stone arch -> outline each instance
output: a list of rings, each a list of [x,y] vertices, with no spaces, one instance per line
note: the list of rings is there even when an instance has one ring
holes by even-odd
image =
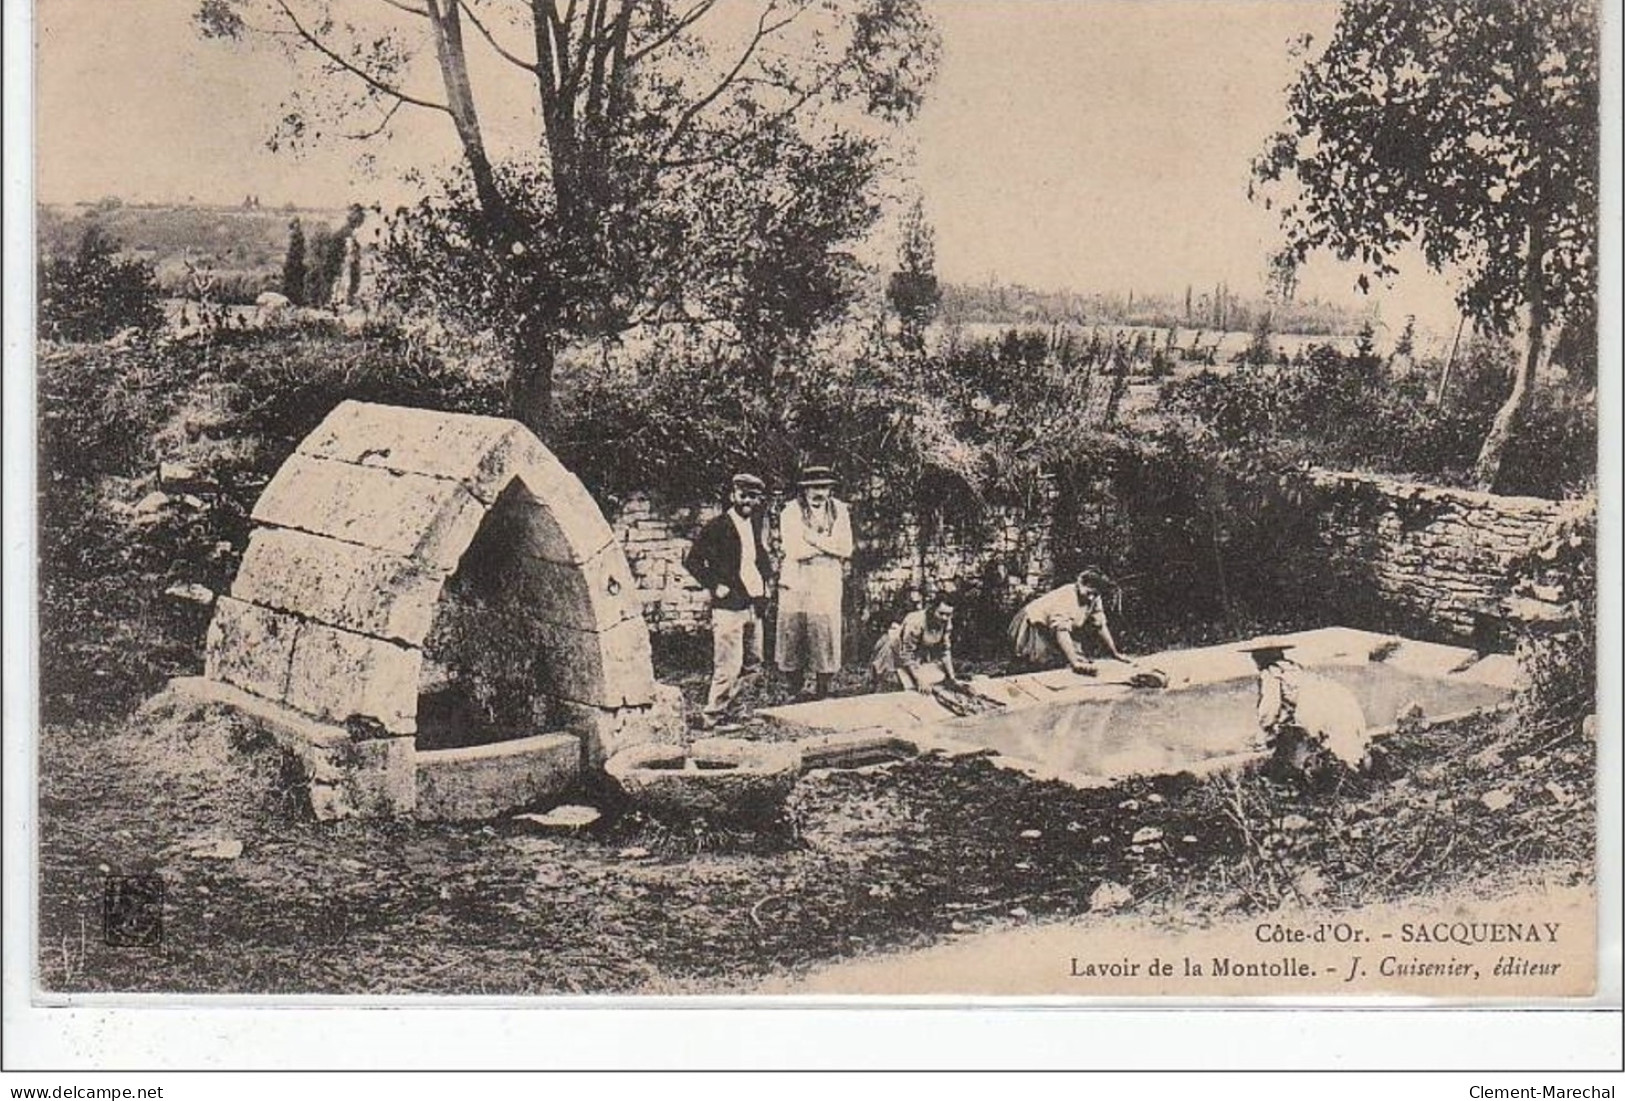
[[[230,594],[219,599],[207,639],[205,680],[230,686],[302,720],[344,728],[351,739],[411,739],[416,735],[425,646],[464,557],[477,542],[498,547],[498,587],[524,608],[527,637],[516,644],[536,647],[541,657],[531,689],[535,725],[513,737],[552,729],[577,735],[590,766],[629,740],[653,740],[674,721],[675,690],[654,683],[648,633],[630,568],[612,531],[583,485],[524,426],[510,420],[346,401],[306,437],[269,483],[252,512],[254,529]]]

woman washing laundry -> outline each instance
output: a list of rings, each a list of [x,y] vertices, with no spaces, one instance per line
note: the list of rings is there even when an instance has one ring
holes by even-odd
[[[958,676],[953,663],[952,642],[957,599],[952,590],[944,588],[928,598],[923,608],[912,610],[890,628],[877,643],[871,659],[871,673],[877,690],[899,687],[906,690],[930,695],[956,715],[972,714],[1002,706],[1000,702],[983,696]]]

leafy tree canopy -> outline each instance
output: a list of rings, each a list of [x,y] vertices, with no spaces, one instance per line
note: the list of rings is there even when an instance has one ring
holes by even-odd
[[[888,301],[901,320],[904,347],[916,352],[923,349],[925,331],[938,312],[942,295],[935,269],[935,235],[917,198],[903,222],[903,236],[898,255],[898,268],[890,276],[887,289]]]
[[[1381,276],[1394,274],[1393,255],[1413,240],[1436,269],[1457,268],[1464,276],[1460,303],[1469,316],[1504,332],[1527,304],[1529,234],[1537,228],[1543,245],[1536,260],[1546,308],[1560,312],[1590,298],[1595,282],[1599,150],[1598,27],[1593,0],[1345,0],[1334,36],[1319,55],[1307,60],[1289,94],[1290,125],[1272,137],[1253,166],[1267,202],[1278,205],[1290,244],[1301,256],[1322,247]]]
[[[364,9],[330,0],[201,0],[197,20],[206,36],[275,41],[321,71],[332,98],[295,97],[275,141],[304,142],[329,134],[338,120],[372,119],[355,137],[385,135],[403,107],[445,115],[463,151],[460,171],[396,222],[389,245],[396,293],[507,337],[513,369],[512,403],[516,414],[541,429],[549,417],[553,358],[572,339],[613,337],[640,324],[708,325],[739,343],[766,377],[774,360],[845,306],[854,286],[850,247],[878,218],[887,127],[913,117],[935,69],[940,46],[918,0],[759,0],[750,6],[699,0],[380,0]],[[509,108],[516,86],[529,101],[537,129],[517,150],[492,151],[481,114],[498,101]]]
[[[1290,124],[1271,139],[1253,167],[1267,203],[1278,203],[1289,245],[1300,257],[1320,247],[1367,267],[1359,282],[1394,273],[1393,259],[1400,247],[1415,242],[1433,268],[1460,274],[1460,307],[1486,329],[1506,333],[1520,315],[1528,346],[1508,397],[1485,438],[1477,466],[1478,484],[1493,487],[1504,449],[1530,402],[1550,323],[1594,315],[1599,164],[1599,28],[1595,0],[1343,0],[1339,22],[1326,49],[1306,61],[1289,93]]]

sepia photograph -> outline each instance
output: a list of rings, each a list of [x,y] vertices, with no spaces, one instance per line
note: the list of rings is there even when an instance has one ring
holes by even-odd
[[[33,287],[33,712],[21,737],[31,790],[6,823],[24,833],[31,1001],[63,1008],[123,997],[628,999],[985,998],[1221,1004],[1256,999],[1618,1008],[1617,909],[1599,878],[1599,843],[1617,859],[1617,815],[1599,814],[1599,752],[1618,767],[1619,710],[1598,707],[1599,584],[1618,586],[1598,525],[1617,483],[1599,482],[1599,333],[1618,321],[1600,288],[1605,50],[1599,0],[33,0]]]

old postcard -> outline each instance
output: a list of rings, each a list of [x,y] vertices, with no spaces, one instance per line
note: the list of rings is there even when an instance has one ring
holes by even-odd
[[[7,807],[30,845],[32,999],[47,1006],[129,996],[503,996],[985,997],[1081,1005],[1121,999],[1618,1006],[1598,945],[1618,945],[1617,879],[1599,879],[1599,837],[1616,853],[1618,710],[1598,707],[1598,590],[1617,592],[1617,547],[1599,549],[1599,437],[1618,433],[1598,343],[1618,303],[1601,294],[1603,39],[1596,0],[1155,0],[690,0],[34,0],[37,698],[32,807]]]

